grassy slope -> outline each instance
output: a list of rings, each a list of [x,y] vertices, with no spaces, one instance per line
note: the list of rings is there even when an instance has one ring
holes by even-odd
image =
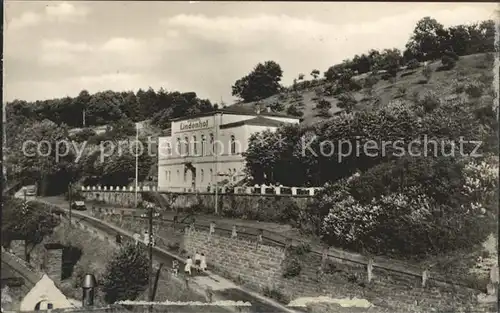
[[[442,101],[453,101],[457,104],[467,100],[467,96],[464,92],[456,93],[456,87],[470,81],[481,81],[492,80],[494,74],[492,70],[492,64],[488,64],[485,53],[460,57],[455,68],[447,71],[439,71],[438,69],[441,65],[440,61],[429,64],[433,71],[432,77],[427,83],[423,83],[422,67],[415,70],[404,70],[399,73],[395,81],[381,80],[373,86],[373,93],[371,97],[367,97],[364,89],[353,94],[358,102],[356,109],[361,110],[369,110],[374,107],[375,99],[379,99],[379,106],[387,105],[392,101],[397,100],[414,101],[416,93],[420,96],[427,92],[435,92]],[[457,279],[475,282],[484,288],[489,276],[489,270],[492,264],[496,263],[494,259],[497,249],[494,238],[490,238],[484,245],[465,251],[458,251],[445,255],[433,257],[419,264],[423,267],[430,266],[433,270],[447,274]],[[315,90],[327,83],[320,81],[316,86],[299,92],[303,98],[304,123],[310,125],[325,119],[317,116],[315,108],[317,101],[313,98],[324,98],[332,103],[331,113],[339,110],[336,106],[338,100],[332,97],[317,97]],[[286,108],[296,102],[291,92],[285,93],[281,97]],[[271,104],[279,100],[279,94],[261,101],[265,104]],[[293,237],[302,237],[295,229],[284,234]],[[400,86],[407,90],[403,97],[399,91]],[[236,106],[254,106],[255,103],[240,104]],[[482,97],[490,97],[487,90]],[[363,77],[355,77],[359,79]]]
[[[415,70],[404,70],[397,74],[396,82],[392,83],[387,80],[380,80],[373,88],[373,93],[371,97],[366,97],[366,88],[352,94],[358,102],[357,109],[368,109],[372,107],[378,97],[380,101],[380,105],[386,105],[391,101],[397,99],[411,99],[411,95],[416,92],[421,93],[428,91],[434,91],[444,100],[449,99],[455,96],[464,96],[455,94],[453,80],[458,79],[477,79],[484,75],[493,77],[493,72],[490,65],[485,62],[485,54],[477,54],[461,57],[454,69],[447,71],[436,71],[441,65],[440,61],[431,63],[430,66],[434,71],[432,77],[428,83],[418,83],[425,78],[422,74],[422,67]],[[289,105],[303,103],[302,107],[304,114],[304,123],[311,125],[324,118],[317,116],[316,103],[322,98],[332,103],[332,108],[329,112],[334,113],[340,110],[337,106],[338,100],[334,97],[329,96],[319,93],[317,94],[315,90],[327,86],[327,82],[323,80],[316,82],[315,86],[297,92],[302,96],[303,100],[298,101],[294,99],[294,92],[286,92],[281,94],[281,101],[279,95],[275,95],[260,102],[267,105],[280,101],[285,105],[285,112]],[[398,88],[403,87],[407,90],[405,97],[398,97]],[[255,102],[249,103],[238,103],[233,106],[254,106]],[[360,79],[367,75],[365,74],[354,78]]]

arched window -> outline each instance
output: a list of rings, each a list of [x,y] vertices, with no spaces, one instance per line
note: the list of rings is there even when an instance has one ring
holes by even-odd
[[[233,181],[236,181],[237,177],[236,169],[233,169]]]
[[[201,135],[201,156],[204,156],[205,154],[205,149],[206,139],[204,135]]]
[[[185,143],[184,141],[185,147],[185,155],[189,155],[189,142],[188,137],[185,137],[184,139]]]
[[[187,169],[185,169],[184,172],[184,182],[187,182]]]
[[[209,172],[210,174],[210,182],[214,181],[213,180],[213,171],[211,168]]]
[[[193,155],[196,156],[197,156],[197,137],[195,136],[192,137],[193,143]]]
[[[231,137],[231,154],[236,154],[236,146],[235,137],[233,134]]]
[[[167,156],[171,156],[172,154],[172,150],[170,142],[168,142],[167,145]]]
[[[215,153],[215,148],[214,135],[212,133],[208,136],[210,136],[210,144],[212,153]]]
[[[200,176],[200,181],[203,182],[204,180],[204,170],[202,169],[200,170],[200,174],[201,178]]]
[[[182,154],[181,147],[181,141],[180,137],[178,138],[177,139],[176,154],[176,155],[180,155]]]

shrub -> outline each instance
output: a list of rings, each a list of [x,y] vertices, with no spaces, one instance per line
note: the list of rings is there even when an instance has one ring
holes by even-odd
[[[429,91],[424,94],[424,98],[419,101],[425,112],[431,112],[437,108],[440,104],[441,102],[437,94],[431,91]]]
[[[447,55],[443,55],[441,59],[442,68],[448,70],[452,69],[456,64],[456,60],[453,58]]]
[[[303,112],[302,111],[298,109],[296,105],[292,104],[287,109],[286,113],[289,115],[300,117],[303,116]]]
[[[484,87],[481,83],[477,82],[470,82],[472,83],[468,83],[465,88],[465,92],[468,93],[466,94],[472,98],[477,98],[481,97],[484,91]]]
[[[338,98],[339,102],[337,104],[338,107],[347,111],[352,111],[352,110],[355,106],[357,102],[351,93],[343,93],[345,94],[341,94]]]
[[[422,71],[422,73],[425,78],[427,82],[431,79],[433,71],[432,70],[430,66],[428,64],[427,67],[426,65]]]
[[[130,244],[123,247],[112,260],[108,263],[105,274],[102,289],[105,294],[105,302],[112,303],[122,300],[135,300],[146,288],[149,281],[148,264],[148,258],[144,249],[140,246],[135,246],[135,244]]]
[[[297,257],[291,257],[286,259],[285,258],[283,272],[282,276],[285,278],[290,278],[295,277],[299,275],[302,269],[301,263],[300,262]]]
[[[415,59],[410,60],[407,64],[407,69],[414,70],[412,69],[416,69],[420,67],[420,63]]]
[[[317,104],[316,107],[318,110],[329,109],[332,107],[332,104],[328,101],[324,99],[320,99]]]
[[[407,87],[405,86],[399,86],[397,90],[397,97],[404,97],[406,95],[407,91]]]
[[[281,292],[281,290],[271,287],[266,286],[266,287],[263,288],[262,292],[264,296],[271,298],[279,302],[284,304],[288,304],[289,302],[288,297]]]

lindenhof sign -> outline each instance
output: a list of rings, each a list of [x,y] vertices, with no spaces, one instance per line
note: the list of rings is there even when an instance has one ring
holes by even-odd
[[[208,119],[204,120],[199,119],[197,120],[184,122],[180,124],[180,130],[183,131],[187,131],[201,129],[208,128],[209,126],[209,121]]]

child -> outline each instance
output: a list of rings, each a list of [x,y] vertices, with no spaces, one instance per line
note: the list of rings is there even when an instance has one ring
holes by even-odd
[[[191,270],[192,264],[193,266],[192,260],[190,256],[189,255],[186,261],[185,270],[184,268],[186,276],[190,276],[191,274]]]
[[[201,259],[200,255],[197,251],[195,254],[195,266],[198,272],[200,272],[200,269]]]
[[[202,273],[203,272],[205,272],[207,268],[206,258],[203,252],[201,255],[201,260],[200,265]]]

